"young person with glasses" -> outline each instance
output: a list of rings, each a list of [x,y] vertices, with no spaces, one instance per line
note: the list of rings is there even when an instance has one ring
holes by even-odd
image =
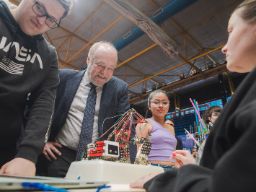
[[[71,0],[22,0],[18,6],[10,10],[5,2],[0,0],[0,122],[1,126],[0,133],[0,174],[8,175],[27,176],[31,176],[35,175],[35,163],[44,146],[45,136],[51,120],[56,92],[56,88],[59,82],[57,55],[55,49],[44,38],[42,34],[49,30],[59,26],[63,18],[67,16],[71,6]],[[26,110],[28,112],[25,117]]]
[[[48,27],[52,29],[58,27],[59,27],[60,21],[59,19],[59,21],[54,17],[49,15],[46,10],[43,4],[38,1],[34,0],[34,6],[33,4],[32,8],[35,14],[39,17],[45,17],[45,23]]]
[[[172,169],[175,164],[170,157],[172,153],[176,148],[177,141],[175,135],[174,127],[166,123],[165,117],[169,110],[169,99],[166,92],[162,90],[156,90],[151,92],[148,98],[148,107],[153,117],[146,119],[146,122],[138,123],[136,127],[137,154],[135,162],[139,164],[146,164],[147,159],[143,157],[148,155],[148,162],[153,165],[162,167],[166,170]],[[151,144],[151,148],[148,154],[143,153],[145,144],[141,142],[145,140],[149,140],[147,141]]]

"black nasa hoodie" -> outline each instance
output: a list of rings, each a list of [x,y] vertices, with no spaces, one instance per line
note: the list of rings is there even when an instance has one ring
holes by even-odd
[[[49,126],[54,106],[56,92],[56,88],[59,82],[57,62],[57,56],[54,48],[44,39],[42,35],[34,36],[29,36],[22,32],[19,26],[11,14],[6,4],[0,0],[0,155],[0,164],[9,159],[5,155],[11,152],[12,158],[17,157],[28,159],[35,162],[43,147],[46,133]],[[24,116],[24,112],[28,105],[29,109],[26,122]]]

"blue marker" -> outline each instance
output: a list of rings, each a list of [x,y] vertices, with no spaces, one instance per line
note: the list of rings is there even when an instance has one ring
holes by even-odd
[[[111,186],[105,184],[100,186],[99,186],[96,191],[97,192],[99,192],[103,189],[110,188]]]
[[[68,192],[68,190],[52,186],[47,184],[34,182],[23,182],[22,185],[23,188],[28,189],[37,189],[43,191],[48,191],[63,192]]]

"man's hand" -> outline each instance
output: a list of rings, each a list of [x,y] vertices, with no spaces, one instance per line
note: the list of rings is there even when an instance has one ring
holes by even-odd
[[[22,158],[14,158],[14,159],[8,162],[2,166],[0,170],[0,174],[4,175],[17,176],[21,176],[28,177],[35,176],[36,169],[35,164],[35,163],[29,160]]]
[[[63,146],[59,143],[55,142],[47,142],[44,147],[43,152],[44,156],[50,161],[52,160],[56,160],[58,155],[59,157],[61,154],[61,152],[57,149],[62,147]]]

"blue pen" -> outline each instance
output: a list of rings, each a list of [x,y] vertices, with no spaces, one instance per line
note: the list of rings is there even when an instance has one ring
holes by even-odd
[[[97,192],[99,192],[103,189],[110,188],[111,186],[104,184],[100,186],[99,186],[96,191]]]
[[[68,190],[52,186],[47,184],[34,182],[23,182],[22,185],[23,188],[28,189],[37,189],[43,191],[48,191],[63,192],[68,192]]]

